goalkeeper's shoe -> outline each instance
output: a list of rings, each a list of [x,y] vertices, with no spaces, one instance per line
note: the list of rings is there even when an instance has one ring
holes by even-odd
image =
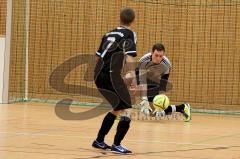
[[[191,108],[190,104],[186,103],[187,104],[184,104],[183,114],[184,116],[184,120],[185,122],[189,122],[191,119]]]

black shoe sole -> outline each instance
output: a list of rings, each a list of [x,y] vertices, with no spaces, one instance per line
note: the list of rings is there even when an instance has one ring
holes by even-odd
[[[110,151],[113,153],[117,154],[130,155],[134,153],[130,152],[125,153],[112,150]]]
[[[122,155],[132,155],[134,153],[130,152],[132,153],[124,153],[113,151],[111,151],[112,153]]]
[[[110,146],[105,148],[100,147],[92,145],[93,148],[104,150],[111,150],[111,147]]]

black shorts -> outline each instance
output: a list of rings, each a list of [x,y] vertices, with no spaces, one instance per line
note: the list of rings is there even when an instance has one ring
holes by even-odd
[[[105,98],[110,104],[115,111],[120,110],[132,108],[131,100],[129,92],[120,74],[120,73],[109,72],[105,72],[101,71],[99,74],[95,74],[95,83],[99,91]]]

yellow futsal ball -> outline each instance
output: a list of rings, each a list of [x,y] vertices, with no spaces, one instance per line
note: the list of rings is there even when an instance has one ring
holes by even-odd
[[[153,107],[156,109],[160,109],[164,110],[165,109],[169,106],[170,102],[168,97],[166,95],[162,94],[158,95],[156,95],[153,100]]]

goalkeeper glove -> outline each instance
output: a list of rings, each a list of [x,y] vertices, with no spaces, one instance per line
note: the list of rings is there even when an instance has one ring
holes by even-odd
[[[151,115],[149,114],[153,111],[152,110],[149,104],[147,97],[143,97],[141,102],[140,103],[141,112],[142,112],[146,115]]]

